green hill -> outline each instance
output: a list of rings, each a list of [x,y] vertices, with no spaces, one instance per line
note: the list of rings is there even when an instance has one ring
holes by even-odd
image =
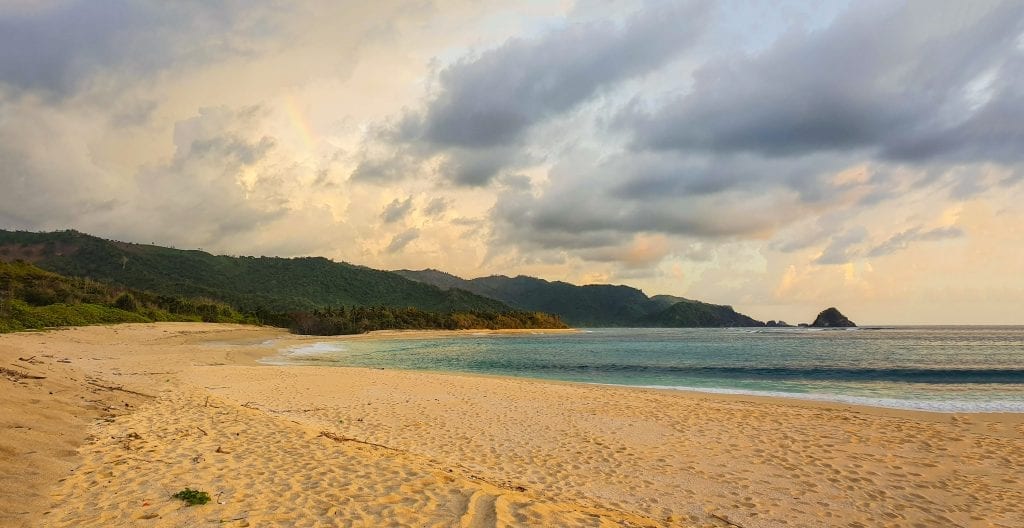
[[[666,309],[680,302],[694,302],[690,299],[669,295],[656,295],[649,298],[651,305],[656,308],[652,311],[658,311]]]
[[[224,304],[208,300],[164,296],[114,287],[86,279],[66,277],[43,270],[24,262],[0,262],[0,332],[5,332],[52,327],[134,322],[177,321],[193,321],[255,323],[254,319],[240,314]]]
[[[525,276],[509,277],[497,275],[468,280],[435,270],[412,271],[407,269],[394,272],[411,279],[435,285],[442,288],[459,288],[500,301],[520,310],[541,311],[558,315],[570,325],[587,327],[624,326],[649,313],[649,299],[639,290],[627,286],[597,285],[578,286],[560,281],[551,281]]]
[[[433,312],[471,311],[500,312],[510,309],[499,301],[457,289],[442,290],[432,285],[413,281],[396,274],[321,258],[290,258],[216,256],[202,251],[173,249],[159,246],[111,241],[73,231],[38,233],[0,230],[0,260],[9,261],[21,259],[47,270],[71,277],[87,277],[98,281],[161,294],[215,299],[229,303],[240,310],[249,311],[258,309],[272,312],[306,311],[321,307],[360,306],[410,307]]]
[[[152,295],[153,303],[161,296],[210,299],[223,302],[240,311],[258,313],[262,321],[289,326],[291,322],[281,318],[285,312],[310,312],[321,308],[374,307],[442,313],[474,313],[547,312],[574,326],[653,326],[676,327],[701,326],[762,326],[759,322],[726,307],[665,295],[649,297],[638,289],[619,285],[576,285],[524,276],[510,277],[496,275],[469,280],[436,270],[386,272],[317,257],[297,258],[216,256],[205,252],[112,241],[72,231],[37,233],[0,230],[0,261],[21,260],[65,277],[89,278],[102,284],[81,287],[129,288],[141,295]],[[417,312],[386,311],[379,314],[383,325]],[[103,298],[96,305],[109,305],[110,299]]]
[[[695,326],[763,326],[763,323],[736,312],[729,306],[715,305],[668,295],[658,295],[650,298],[639,289],[618,285],[591,285],[579,286],[563,282],[553,282],[526,276],[511,277],[491,276],[467,280],[438,270],[428,269],[419,271],[397,270],[402,276],[444,288],[458,288],[501,301],[520,310],[536,310],[558,315],[570,325],[583,327],[626,326],[690,327]]]
[[[709,304],[697,301],[686,300],[676,303],[664,310],[644,317],[637,321],[638,326],[663,327],[739,327],[764,326],[764,324],[747,316],[734,311],[731,306]]]

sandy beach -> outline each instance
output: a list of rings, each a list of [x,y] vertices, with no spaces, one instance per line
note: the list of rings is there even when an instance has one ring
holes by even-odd
[[[292,336],[279,330],[229,325],[170,323],[81,328],[0,335],[0,526],[665,526],[707,527],[844,526],[1024,526],[1024,415],[938,414],[788,400],[665,391],[467,375],[346,368],[266,366],[255,362],[278,346],[324,339]],[[211,503],[190,508],[169,496],[185,487],[209,491]]]

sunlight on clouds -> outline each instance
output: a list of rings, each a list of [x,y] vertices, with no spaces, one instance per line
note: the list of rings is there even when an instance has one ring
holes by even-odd
[[[103,236],[241,254],[320,255],[385,269],[435,267],[469,278],[498,272],[588,283],[609,281],[726,304],[762,319],[806,320],[827,304],[837,304],[857,322],[1020,322],[1024,264],[1024,153],[1017,144],[1022,136],[1021,3],[979,4],[951,13],[922,4],[839,4],[764,18],[764,7],[742,4],[531,2],[523,4],[445,0],[433,3],[250,2],[244,10],[220,3],[102,3],[18,0],[0,5],[0,49],[0,85],[1,228],[75,228]],[[756,34],[740,31],[750,19],[760,20]],[[110,25],[112,9],[132,23]],[[820,74],[838,63],[845,66],[826,78]]]
[[[855,185],[862,185],[868,183],[870,179],[870,167],[866,164],[861,164],[841,171],[835,174],[832,179],[832,184],[837,187],[843,187]]]

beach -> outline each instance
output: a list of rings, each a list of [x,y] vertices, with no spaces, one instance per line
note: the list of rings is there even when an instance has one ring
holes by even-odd
[[[805,401],[554,382],[492,376],[354,368],[264,365],[256,362],[277,348],[317,340],[268,328],[190,323],[165,323],[90,327],[0,335],[0,428],[0,526],[606,526],[767,527],[780,526],[1024,526],[1024,415],[929,413]],[[186,487],[209,492],[211,503],[189,507],[170,495]]]

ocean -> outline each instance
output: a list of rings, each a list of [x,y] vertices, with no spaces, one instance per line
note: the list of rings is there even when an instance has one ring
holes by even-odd
[[[834,329],[781,328],[675,329],[587,329],[574,334],[484,335],[418,339],[349,340],[325,338],[315,343],[282,349],[264,362],[282,365],[354,366],[376,368],[464,372],[591,383],[723,393],[785,397],[937,412],[1024,412],[1024,327],[959,326]]]

